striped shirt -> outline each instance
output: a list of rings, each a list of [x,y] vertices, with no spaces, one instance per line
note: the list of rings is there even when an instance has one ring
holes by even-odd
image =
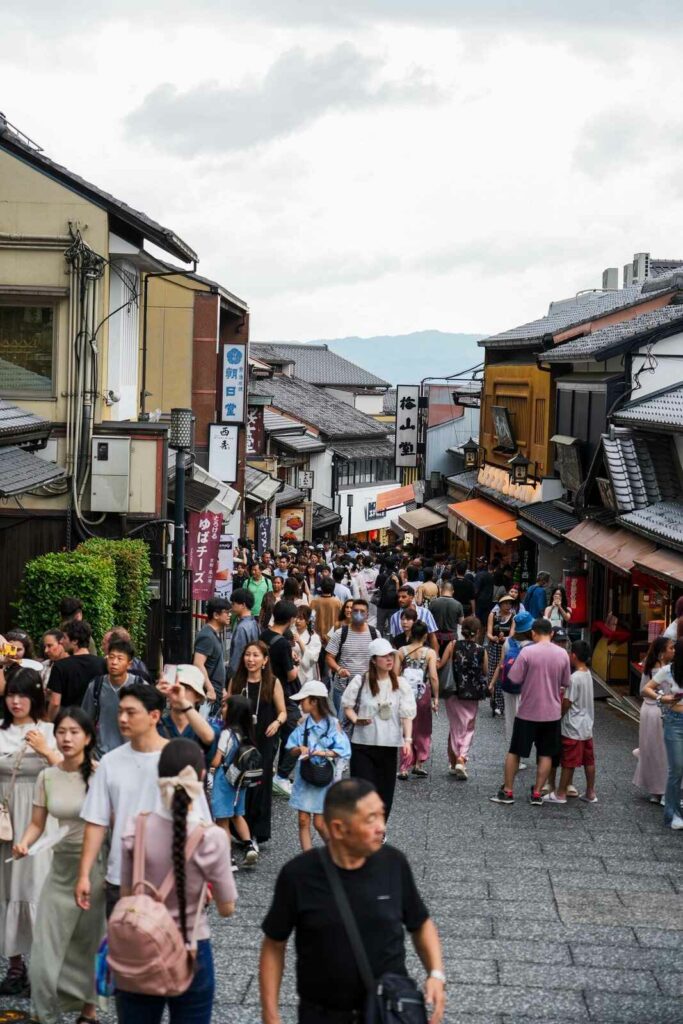
[[[418,606],[414,608],[418,615],[418,620],[424,622],[427,626],[429,633],[434,633],[439,630],[433,616],[429,609],[423,606]],[[390,636],[395,637],[402,633],[402,629],[400,620],[403,609],[400,609],[392,615],[390,622]]]
[[[368,672],[370,657],[368,649],[373,637],[368,626],[361,633],[349,628],[346,638],[342,647],[341,656],[338,658],[341,639],[342,629],[340,628],[331,633],[326,648],[326,653],[331,654],[335,659],[340,668],[347,669],[350,673],[350,678]]]

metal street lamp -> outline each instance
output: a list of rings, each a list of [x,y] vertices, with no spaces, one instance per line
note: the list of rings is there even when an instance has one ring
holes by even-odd
[[[191,409],[175,408],[171,410],[171,422],[169,434],[169,447],[176,451],[175,469],[174,528],[172,554],[171,585],[171,611],[167,641],[167,661],[172,664],[182,663],[189,655],[189,632],[186,621],[185,580],[185,454],[192,451],[193,433],[193,414]]]
[[[354,497],[353,493],[348,493],[347,496],[348,524],[347,539],[350,543],[351,537],[351,524],[352,510],[354,503]]]

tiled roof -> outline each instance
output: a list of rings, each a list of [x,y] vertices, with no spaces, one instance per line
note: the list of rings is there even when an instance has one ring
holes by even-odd
[[[478,482],[476,483],[477,492],[484,496],[489,497],[499,504],[514,510],[524,508],[528,503],[520,499],[507,495],[496,489]]]
[[[603,456],[612,485],[618,511],[622,513],[645,508],[655,503],[677,498],[682,491],[676,468],[678,459],[672,438],[642,434],[635,434],[620,428],[612,437],[606,435],[602,437]]]
[[[270,499],[281,490],[283,482],[273,477],[269,474],[247,463],[245,467],[244,492],[246,497],[253,501],[259,502],[272,500]]]
[[[672,259],[651,259],[649,263],[649,280],[670,276],[668,275],[677,270],[683,270],[683,261]]]
[[[301,434],[284,434],[278,433],[273,436],[273,441],[288,450],[297,453],[310,453],[324,451],[327,445],[319,438],[307,433]]]
[[[581,361],[602,361],[621,351],[654,331],[672,326],[672,334],[678,325],[683,328],[683,305],[668,305],[656,310],[650,311],[632,319],[611,325],[558,345],[542,353],[542,361],[558,363]]]
[[[250,381],[250,394],[272,396],[272,406],[280,412],[302,420],[319,431],[326,438],[386,438],[388,432],[386,426],[318,387],[298,378],[277,374],[270,379]]]
[[[353,443],[333,442],[331,446],[334,452],[344,459],[349,460],[362,459],[389,458],[393,460],[395,453],[394,443],[387,438],[381,440]]]
[[[276,507],[281,506],[286,506],[290,504],[303,501],[305,498],[303,491],[285,482],[281,491],[277,493],[275,500]]]
[[[579,521],[578,516],[554,501],[546,501],[528,504],[518,512],[520,517],[556,536],[561,536],[577,525]]]
[[[0,445],[5,444],[23,443],[33,440],[42,440],[49,436],[52,426],[50,422],[4,399],[0,399]]]
[[[321,530],[338,525],[341,521],[341,516],[336,512],[317,503],[313,504],[312,526],[313,530]]]
[[[676,549],[683,550],[683,503],[670,501],[657,503],[644,509],[639,509],[620,516],[619,522],[630,529],[651,539],[664,540]]]
[[[383,396],[383,415],[395,415],[396,411],[397,391],[395,388],[391,388],[385,392]]]
[[[458,474],[448,477],[447,482],[463,490],[470,490],[476,486],[478,481],[478,470],[468,470]]]
[[[299,421],[283,415],[270,408],[264,409],[264,428],[267,433],[276,433],[285,431],[295,433],[301,433],[305,432],[305,425]]]
[[[295,364],[295,375],[300,379],[319,386],[362,387],[389,387],[388,382],[370,373],[356,364],[331,351],[326,344],[256,342],[251,344],[253,355],[266,361]]]
[[[677,383],[668,388],[660,390],[626,404],[613,414],[612,419],[619,424],[641,426],[645,425],[659,429],[683,430],[683,384]]]
[[[197,254],[170,229],[164,227],[141,212],[136,210],[50,159],[42,152],[29,145],[6,124],[4,118],[0,116],[0,148],[33,167],[100,207],[132,228],[167,252],[187,263],[197,260]]]
[[[31,453],[14,446],[7,446],[0,449],[0,497],[12,496],[22,494],[29,490],[65,477],[65,469],[52,462],[42,459]]]
[[[478,345],[489,348],[527,347],[540,346],[542,339],[616,311],[629,308],[648,301],[670,289],[662,288],[643,295],[642,286],[638,284],[612,292],[588,293],[584,296],[579,296],[576,304],[561,306],[546,316],[479,341]]]

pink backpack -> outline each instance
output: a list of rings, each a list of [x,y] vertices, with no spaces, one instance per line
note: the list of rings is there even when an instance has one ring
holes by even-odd
[[[158,890],[144,879],[146,814],[140,814],[136,820],[133,866],[133,895],[122,897],[117,903],[108,922],[108,962],[114,973],[117,986],[125,991],[160,996],[178,996],[188,989],[194,977],[197,946],[197,933],[207,892],[206,883],[201,893],[190,942],[186,945],[181,932],[166,906],[165,902],[175,883],[174,872],[172,868]],[[188,862],[203,838],[204,826],[198,825],[187,839],[185,857]]]

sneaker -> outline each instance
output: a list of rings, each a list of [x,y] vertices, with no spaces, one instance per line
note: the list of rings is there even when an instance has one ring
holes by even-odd
[[[580,795],[576,787],[572,785],[568,785],[566,791],[567,797],[576,798]]]
[[[233,873],[237,873],[239,870],[239,868],[235,858],[234,855],[231,855],[231,869]]]
[[[8,971],[4,979],[0,984],[0,995],[6,995],[20,997],[30,997],[30,985],[27,972],[25,965],[22,970],[15,972]]]
[[[448,771],[449,775],[451,775],[456,776],[457,774],[456,766],[449,766]]]
[[[653,794],[649,798],[649,803],[658,805],[662,803],[663,797],[658,795]]]
[[[498,707],[494,711],[494,717],[502,717],[503,713]]]
[[[493,802],[504,804],[514,804],[514,796],[512,792],[506,791],[504,787],[501,787],[495,796],[493,796],[489,799]]]
[[[244,858],[244,864],[247,866],[251,866],[255,865],[259,858],[259,853],[253,843],[249,842],[246,847],[246,850]]]
[[[274,776],[272,785],[273,791],[277,794],[289,797],[292,791],[292,784],[290,780],[285,778],[281,778],[278,776]]]
[[[565,798],[563,799],[558,797],[556,792],[552,792],[542,796],[543,802],[553,804],[561,804],[563,805],[567,803],[567,799]]]
[[[543,795],[548,794],[552,791],[551,783],[547,782],[543,786],[541,791]]]
[[[413,775],[419,778],[428,778],[428,773],[425,769],[420,767],[417,767],[412,770]]]
[[[528,765],[524,762],[520,761],[518,769],[518,771],[522,771],[527,769]]]
[[[407,781],[409,777],[408,772],[399,772],[397,775],[397,779],[401,781]]]
[[[544,801],[543,795],[535,790],[533,786],[530,789],[530,804],[534,806],[542,806]],[[555,794],[548,794],[548,799],[551,795]]]
[[[670,828],[673,830],[683,830],[683,817],[675,814],[670,824]],[[2,986],[0,986],[0,992],[2,992]]]
[[[468,776],[465,764],[463,763],[458,763],[455,767],[455,774],[458,779],[463,780],[467,780]]]

